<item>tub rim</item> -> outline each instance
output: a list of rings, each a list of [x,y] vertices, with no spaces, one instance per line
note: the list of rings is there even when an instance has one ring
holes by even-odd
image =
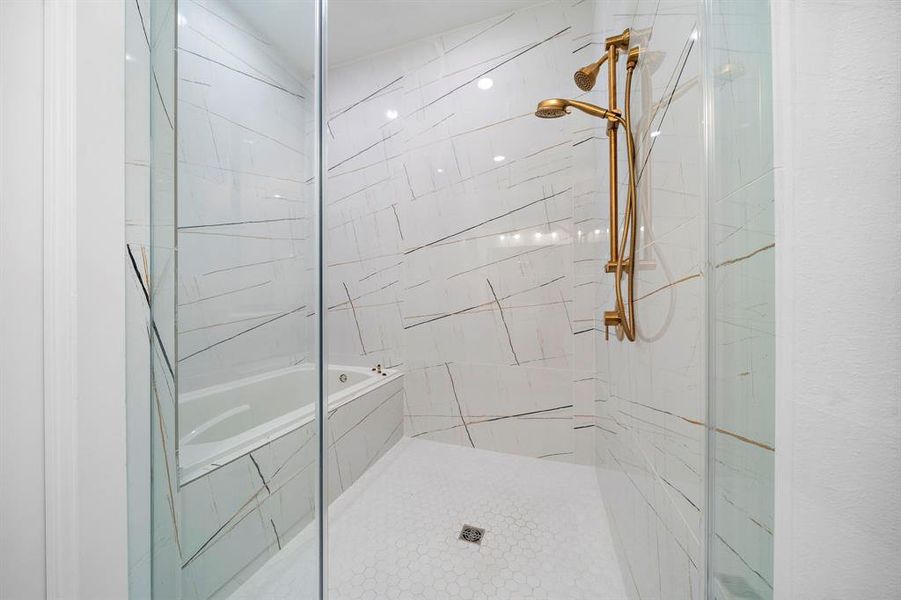
[[[177,449],[178,463],[178,488],[183,487],[228,464],[311,423],[315,419],[316,403],[312,402],[220,442],[210,442],[206,444],[179,444]],[[327,411],[329,415],[368,391],[397,379],[404,373],[397,369],[384,369],[381,376],[368,367],[329,364],[327,370],[336,372],[349,371],[365,375],[367,379],[328,396]],[[188,402],[239,386],[250,385],[274,377],[297,371],[313,371],[316,365],[310,363],[304,363],[198,389],[185,394],[177,403]],[[223,446],[227,448],[217,450],[213,448],[188,464],[183,464],[184,449],[188,447]],[[237,443],[226,443],[235,438],[243,438]]]

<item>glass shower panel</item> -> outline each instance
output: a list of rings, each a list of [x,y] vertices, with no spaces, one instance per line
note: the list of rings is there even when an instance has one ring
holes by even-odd
[[[773,153],[771,97],[770,3],[720,0],[707,3],[706,73],[709,115],[708,182],[710,293],[709,297],[710,359],[710,513],[708,523],[708,586],[710,598],[773,598],[774,455],[774,272]]]
[[[324,284],[328,345],[329,415],[326,459],[328,500],[328,584],[331,597],[416,598],[509,597],[595,598],[618,591],[601,585],[600,565],[615,565],[612,546],[592,537],[606,526],[581,527],[585,523],[606,523],[593,470],[593,300],[598,274],[584,267],[605,239],[592,211],[598,205],[595,120],[583,114],[552,120],[535,118],[536,104],[545,97],[584,97],[573,81],[573,71],[598,58],[590,2],[365,2],[330,0],[325,128],[328,159],[324,199]]]
[[[176,240],[176,133],[175,129],[176,65],[176,0],[159,0],[136,4],[149,53],[148,92],[149,108],[150,156],[149,205],[150,231],[149,275],[146,279],[151,312],[149,331],[151,378],[149,426],[150,438],[151,493],[150,502],[151,519],[150,592],[153,598],[181,598],[178,574],[181,560],[176,439],[177,419]],[[141,268],[146,263],[133,254],[133,258]]]
[[[172,442],[177,444],[177,497],[180,598],[267,597],[267,579],[257,572],[269,561],[292,562],[299,597],[318,598],[318,547],[317,492],[319,465],[317,410],[319,337],[317,224],[318,180],[314,173],[317,148],[315,116],[316,5],[312,2],[252,0],[181,0],[177,6],[177,121],[177,194],[177,428]]]

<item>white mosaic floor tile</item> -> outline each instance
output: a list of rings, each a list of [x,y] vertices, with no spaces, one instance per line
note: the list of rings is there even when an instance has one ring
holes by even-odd
[[[540,600],[622,600],[626,597],[602,501],[591,468],[405,438],[331,506],[329,536],[329,600]],[[267,564],[231,597],[236,600],[313,599],[315,592],[315,532],[308,528]],[[457,539],[464,523],[486,529],[480,546]]]

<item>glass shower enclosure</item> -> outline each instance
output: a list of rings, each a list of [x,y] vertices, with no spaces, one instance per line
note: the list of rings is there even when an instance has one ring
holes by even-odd
[[[697,0],[552,1],[132,0],[126,8],[126,183],[128,298],[128,437],[130,598],[159,600],[290,598],[598,598],[772,598],[774,248],[769,4],[763,1]],[[562,97],[607,106],[607,77],[577,87],[572,72],[599,59],[608,40],[627,31],[637,58],[629,107],[634,131],[637,199],[634,341],[605,330],[604,312],[616,304],[613,275],[605,271],[612,228],[625,219],[625,200],[610,219],[610,168],[619,168],[619,198],[628,198],[626,156],[608,160],[609,134],[626,148],[623,129],[576,112],[563,119],[535,119],[538,100]],[[614,67],[621,83],[626,79],[625,54]]]
[[[149,482],[131,490],[131,515],[145,514],[145,522],[131,520],[131,597],[204,598],[231,596],[259,567],[293,539],[303,548],[298,576],[314,598],[319,590],[320,395],[319,200],[319,4],[310,2],[136,0],[128,5],[126,68],[129,99],[129,254],[151,313],[134,303],[129,325],[138,331],[145,317],[150,375],[144,390],[135,364],[130,402],[130,473],[147,473]],[[143,423],[137,416],[142,408],[150,417]]]

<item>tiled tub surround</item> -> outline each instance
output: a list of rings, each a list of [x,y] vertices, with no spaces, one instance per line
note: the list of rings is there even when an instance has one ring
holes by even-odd
[[[252,450],[236,457],[224,452],[222,460],[206,469],[195,469],[180,490],[183,529],[182,544],[185,554],[182,585],[185,598],[224,598],[249,577],[314,519],[317,453],[314,411],[310,410],[296,409],[293,415],[298,422],[291,431],[278,433],[283,425],[278,418],[271,420],[272,437],[263,436]],[[329,397],[328,492],[332,501],[349,487],[402,437],[403,374],[390,373],[386,376],[362,375],[371,381],[352,383],[344,390],[335,390]],[[330,376],[337,377],[349,370],[332,366]],[[272,387],[265,382],[256,382],[263,392]],[[256,402],[268,402],[273,399],[261,395]],[[232,438],[243,444],[247,440]],[[273,378],[285,377],[284,372]]]
[[[580,28],[589,26],[592,3],[551,2],[497,17],[329,70],[327,221],[327,289],[331,360],[348,364],[404,364],[406,392],[406,433],[410,436],[523,455],[573,461],[574,450],[573,380],[574,376],[573,245],[578,230],[573,221],[574,183],[586,178],[573,161],[574,144],[589,126],[585,119],[540,120],[532,116],[538,99],[576,92],[571,75],[578,65],[572,52],[586,41]],[[583,239],[600,237],[587,229]],[[589,450],[579,460],[590,462]]]
[[[229,4],[220,0],[182,0],[179,4],[178,103],[178,267],[179,385],[181,393],[310,361],[314,327],[312,295],[315,264],[312,229],[312,97],[308,90],[309,77],[278,52],[276,45],[255,32]]]
[[[315,405],[312,401],[316,394],[318,374],[314,364],[305,364],[222,384],[181,395],[179,401],[179,425],[181,432],[179,451],[180,480],[183,484],[304,425],[315,419]],[[329,407],[332,412],[368,392],[401,377],[396,371],[374,372],[364,368],[330,365],[326,377]]]

